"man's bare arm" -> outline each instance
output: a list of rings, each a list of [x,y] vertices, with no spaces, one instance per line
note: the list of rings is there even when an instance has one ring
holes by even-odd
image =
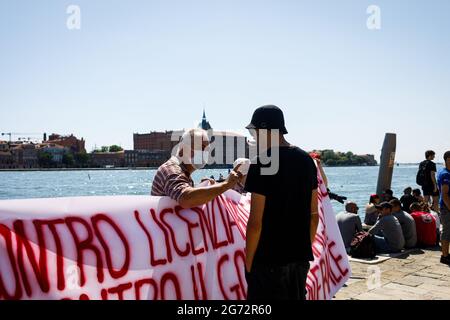
[[[313,243],[315,238],[319,221],[318,208],[318,189],[314,189],[312,193],[311,200],[311,216],[310,229],[310,233],[311,243]]]
[[[437,191],[438,190],[436,178],[436,172],[431,172],[431,179],[433,183],[434,191]]]
[[[202,205],[212,200],[221,194],[228,190],[233,188],[237,183],[242,175],[241,173],[233,170],[224,182],[212,184],[212,185],[200,187],[190,187],[185,190],[179,200],[179,204],[184,208],[190,208]],[[238,168],[239,166],[235,167]]]
[[[265,205],[265,196],[255,193],[251,193],[251,203],[250,214],[249,219],[247,224],[246,239],[246,268],[247,272],[250,272],[253,262],[254,257],[257,249],[261,233],[262,227],[262,221]]]
[[[226,181],[221,183],[217,183],[212,185],[201,187],[190,187],[185,190],[178,203],[184,208],[190,208],[202,205],[212,200],[232,187]]]

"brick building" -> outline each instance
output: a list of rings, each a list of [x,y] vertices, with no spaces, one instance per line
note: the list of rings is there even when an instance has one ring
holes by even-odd
[[[0,150],[0,169],[11,169],[16,168],[11,151],[4,151]]]
[[[13,156],[14,162],[18,168],[35,168],[39,166],[38,159],[38,149],[36,145],[32,143],[25,143],[14,146],[12,149],[11,147],[11,152]]]
[[[67,148],[72,152],[75,153],[84,153],[86,152],[85,145],[85,141],[82,137],[81,140],[77,138],[72,134],[68,135],[69,136],[64,136],[57,134],[51,134],[49,137],[48,141],[44,142],[56,144]]]
[[[171,155],[170,151],[159,151],[133,150],[125,150],[125,166],[130,167],[158,167],[160,164],[165,162]]]
[[[171,150],[179,141],[171,141],[172,135],[177,133],[179,137],[181,131],[176,132],[172,131],[159,132],[153,131],[153,132],[141,134],[135,132],[133,136],[134,150],[157,151],[164,151]]]
[[[47,142],[48,143],[43,143],[38,146],[39,150],[38,149],[38,153],[47,153],[51,155],[51,159],[55,165],[59,166],[60,165],[61,165],[63,160],[64,154],[68,153],[70,149],[69,148],[55,143],[51,143]]]

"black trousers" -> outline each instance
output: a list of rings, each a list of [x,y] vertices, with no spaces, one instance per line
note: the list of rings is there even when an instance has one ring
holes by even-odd
[[[245,276],[247,281],[248,289],[247,296],[247,300],[306,300],[306,281],[310,266],[309,261],[304,262],[298,262],[292,263],[282,266],[276,266],[254,265],[250,273],[246,272]]]

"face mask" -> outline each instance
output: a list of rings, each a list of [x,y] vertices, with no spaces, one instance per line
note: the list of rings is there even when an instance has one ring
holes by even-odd
[[[203,168],[208,162],[209,156],[209,152],[207,151],[198,150],[194,150],[194,155],[192,159],[191,160],[191,164],[194,168],[199,169]]]
[[[257,144],[256,140],[249,140],[251,139],[247,140],[247,145],[248,143],[249,147],[254,148],[256,148]]]

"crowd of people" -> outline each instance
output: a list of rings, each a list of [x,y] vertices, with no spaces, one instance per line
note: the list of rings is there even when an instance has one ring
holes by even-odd
[[[409,187],[405,188],[400,199],[394,196],[393,190],[387,189],[381,195],[375,194],[371,195],[365,209],[364,224],[358,214],[359,207],[355,203],[350,201],[346,203],[345,210],[336,216],[340,231],[348,253],[352,253],[352,246],[357,246],[363,237],[370,238],[375,248],[376,253],[387,254],[400,252],[404,249],[423,247],[441,246],[442,254],[440,259],[441,263],[450,265],[449,247],[450,235],[450,195],[449,191],[450,177],[450,150],[444,154],[444,167],[438,173],[434,161],[435,155],[434,151],[426,151],[426,159],[420,164],[416,179],[422,190]]]

